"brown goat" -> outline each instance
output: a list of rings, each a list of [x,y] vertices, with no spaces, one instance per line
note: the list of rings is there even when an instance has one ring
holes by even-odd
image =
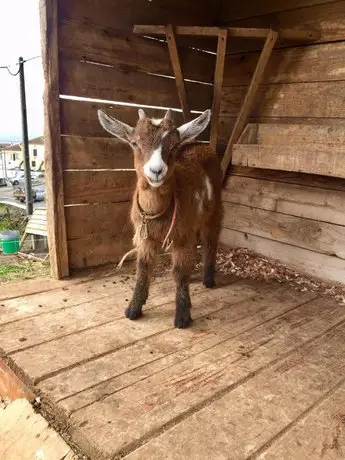
[[[137,280],[132,299],[125,312],[126,318],[135,319],[142,315],[142,307],[146,302],[149,292],[150,278],[157,253],[171,242],[173,273],[177,285],[175,326],[179,328],[187,328],[192,321],[190,316],[191,303],[189,291],[190,274],[194,267],[198,237],[203,247],[204,265],[203,283],[208,289],[214,286],[216,254],[222,215],[221,192],[222,175],[219,160],[213,151],[206,144],[194,142],[195,138],[207,127],[210,119],[210,110],[206,111],[197,118],[177,128],[172,118],[172,113],[169,109],[162,120],[149,119],[141,108],[135,129],[107,115],[103,111],[98,112],[100,122],[107,131],[130,144],[134,152],[134,162],[137,175],[137,184],[132,203],[131,218],[135,231],[134,242],[137,252]]]

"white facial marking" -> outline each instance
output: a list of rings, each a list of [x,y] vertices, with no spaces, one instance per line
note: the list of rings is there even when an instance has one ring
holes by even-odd
[[[153,151],[151,156],[149,160],[145,164],[143,169],[148,181],[151,186],[158,187],[163,184],[163,180],[168,170],[168,167],[162,158],[162,146],[160,145],[157,149]]]
[[[205,183],[207,194],[208,201],[211,201],[212,197],[213,189],[212,191],[212,186],[210,180],[208,176],[205,176]]]
[[[152,124],[156,126],[159,126],[161,123],[163,119],[151,119]]]

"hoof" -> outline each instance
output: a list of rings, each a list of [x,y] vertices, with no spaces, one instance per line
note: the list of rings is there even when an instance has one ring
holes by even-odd
[[[176,328],[183,329],[188,328],[192,323],[192,319],[189,314],[188,316],[179,316],[175,317],[174,325]]]
[[[138,319],[141,315],[142,317],[142,313],[141,309],[137,309],[131,306],[130,306],[126,308],[125,313],[126,318],[133,320]]]
[[[215,283],[214,279],[205,279],[203,282],[203,283],[205,287],[211,289],[209,288],[213,288],[215,287]]]

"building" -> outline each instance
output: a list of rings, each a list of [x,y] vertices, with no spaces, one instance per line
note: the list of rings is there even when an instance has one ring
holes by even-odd
[[[19,169],[23,169],[23,154],[22,143],[16,143],[18,144],[6,145],[2,147],[3,155],[4,160],[6,164],[6,168],[10,176],[10,171]],[[34,171],[44,171],[44,138],[41,136],[29,140],[30,169]]]

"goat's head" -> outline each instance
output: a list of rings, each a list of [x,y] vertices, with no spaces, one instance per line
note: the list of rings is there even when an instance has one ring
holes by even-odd
[[[173,119],[171,110],[168,110],[163,119],[151,119],[147,117],[142,109],[139,109],[139,118],[134,128],[106,114],[99,109],[98,114],[99,120],[103,128],[115,136],[130,144],[134,150],[135,162],[135,167],[139,175],[144,176],[148,183],[153,187],[158,187],[164,183],[166,179],[172,176],[174,169],[175,161],[179,146],[194,141],[197,136],[206,128],[210,120],[211,111],[207,110],[197,118],[177,128]]]

